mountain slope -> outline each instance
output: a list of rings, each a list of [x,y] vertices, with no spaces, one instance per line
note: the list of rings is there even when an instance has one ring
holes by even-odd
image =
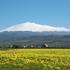
[[[16,25],[10,27],[0,31],[0,32],[9,31],[7,32],[14,31],[12,32],[19,31],[25,31],[38,32],[59,32],[63,31],[68,32],[70,31],[70,29],[68,29],[64,27],[55,27],[47,25],[43,25],[30,22],[25,22],[27,23],[24,23]]]

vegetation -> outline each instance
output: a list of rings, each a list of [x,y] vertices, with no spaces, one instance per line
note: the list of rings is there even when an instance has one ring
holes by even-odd
[[[70,48],[70,34],[69,36],[65,35],[64,37],[64,35],[58,36],[54,36],[50,35],[52,36],[48,35],[50,36],[34,36],[22,38],[20,39],[21,38],[13,40],[12,39],[8,41],[6,40],[7,41],[3,40],[4,41],[0,40],[0,48],[4,48],[2,49],[7,48],[46,48],[44,47],[53,48]],[[48,46],[45,46],[46,43]]]
[[[70,70],[70,49],[6,49],[8,50],[2,49],[4,50],[0,50],[0,70]]]

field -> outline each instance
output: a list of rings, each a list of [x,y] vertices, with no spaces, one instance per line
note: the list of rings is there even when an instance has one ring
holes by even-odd
[[[0,70],[70,70],[70,49],[8,49],[6,50],[0,50]]]

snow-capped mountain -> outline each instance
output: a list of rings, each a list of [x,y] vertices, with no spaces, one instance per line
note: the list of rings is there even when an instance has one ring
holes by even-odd
[[[55,27],[47,25],[43,25],[30,22],[25,22],[27,23],[23,23],[12,26],[2,30],[0,32],[9,31],[7,32],[13,31],[11,32],[20,31],[25,31],[38,32],[59,32],[63,31],[68,32],[70,31],[70,29],[68,29],[64,27]]]

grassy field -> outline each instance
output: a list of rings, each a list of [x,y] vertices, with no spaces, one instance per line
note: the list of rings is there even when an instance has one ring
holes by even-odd
[[[70,70],[70,49],[9,49],[7,50],[0,50],[0,70]]]

